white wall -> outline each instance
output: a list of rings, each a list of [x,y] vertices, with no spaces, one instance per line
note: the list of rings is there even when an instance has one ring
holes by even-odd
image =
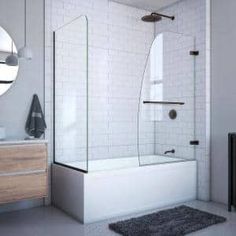
[[[44,105],[44,29],[44,0],[32,0],[28,2],[28,44],[32,49],[34,56],[32,61],[28,61],[20,60],[19,73],[15,83],[13,85],[4,95],[0,96],[0,126],[6,127],[6,132],[7,138],[15,139],[17,138],[25,138],[25,124],[33,94],[37,92],[43,107]],[[23,46],[24,40],[24,0],[18,0],[16,1],[0,0],[0,24],[12,37],[18,49]]]
[[[196,139],[200,141],[200,145],[196,147],[195,156],[198,162],[198,198],[202,200],[209,200],[210,196],[210,167],[209,144],[209,120],[210,110],[209,101],[210,89],[209,85],[210,77],[208,72],[210,67],[208,58],[209,50],[209,24],[209,0],[182,0],[162,10],[162,12],[168,15],[174,15],[176,20],[172,21],[163,19],[161,22],[156,22],[156,34],[165,31],[172,31],[195,37],[196,43],[196,50],[199,50],[200,54],[196,58],[196,62],[195,71],[196,75],[195,80],[195,92],[196,108],[195,127]],[[168,124],[166,128],[166,139],[162,137],[157,146],[157,150],[160,149],[162,150],[162,146],[169,142],[169,136],[174,136],[178,139],[178,135],[173,129],[169,129],[170,125]],[[176,66],[183,66],[182,62],[176,62]],[[183,153],[187,153],[189,149],[186,148]]]
[[[32,47],[33,55],[33,61],[20,61],[19,73],[16,81],[9,91],[0,97],[0,126],[5,126],[7,138],[12,139],[21,139],[25,137],[25,124],[33,94],[38,93],[42,107],[44,107],[44,0],[29,0],[28,3],[28,46]],[[24,0],[11,1],[7,0],[0,0],[0,24],[12,37],[18,49],[23,46],[24,38],[23,28],[24,26]],[[17,204],[9,204],[0,206],[0,211],[24,208],[41,204],[41,201],[25,201]]]
[[[235,92],[236,84],[236,73],[235,58],[236,48],[235,44],[236,40],[235,14],[236,4],[236,0],[228,0],[224,2],[220,0],[213,0],[211,9],[212,15],[212,27],[211,31],[212,35],[211,41],[212,45],[212,93],[211,104],[212,108],[211,115],[211,124],[212,128],[211,137],[211,194],[212,200],[223,203],[227,203],[228,181],[227,179],[228,175],[228,163],[227,136],[228,132],[236,132],[236,90]]]

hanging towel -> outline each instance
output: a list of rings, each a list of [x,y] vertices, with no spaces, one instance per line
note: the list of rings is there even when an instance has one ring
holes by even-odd
[[[39,100],[38,96],[35,94],[33,97],[33,99],[30,110],[27,120],[26,125],[26,131],[28,135],[33,136],[36,138],[40,138],[42,134],[44,134],[46,127],[46,123],[44,117]]]

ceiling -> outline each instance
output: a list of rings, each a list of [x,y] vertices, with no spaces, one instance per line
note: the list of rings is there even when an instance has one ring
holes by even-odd
[[[151,11],[159,10],[161,8],[165,7],[178,1],[179,0],[110,0],[112,1],[127,5],[143,9]]]

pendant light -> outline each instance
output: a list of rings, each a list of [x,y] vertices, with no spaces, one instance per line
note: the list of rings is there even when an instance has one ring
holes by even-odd
[[[14,54],[13,49],[13,41],[11,41],[11,54],[7,56],[7,58],[5,60],[5,64],[9,66],[18,66],[18,58],[16,54]]]
[[[27,19],[26,17],[27,13],[26,9],[27,5],[26,0],[24,0],[24,47],[20,48],[18,52],[18,57],[21,58],[28,60],[31,60],[32,58],[32,52],[30,48],[28,47],[27,46],[27,39],[26,35],[27,36],[26,32],[27,28],[26,27]]]

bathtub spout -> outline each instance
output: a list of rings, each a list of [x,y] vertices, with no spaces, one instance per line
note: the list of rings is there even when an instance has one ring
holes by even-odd
[[[173,150],[165,151],[164,153],[165,155],[169,153],[175,153],[175,149],[171,149]]]

